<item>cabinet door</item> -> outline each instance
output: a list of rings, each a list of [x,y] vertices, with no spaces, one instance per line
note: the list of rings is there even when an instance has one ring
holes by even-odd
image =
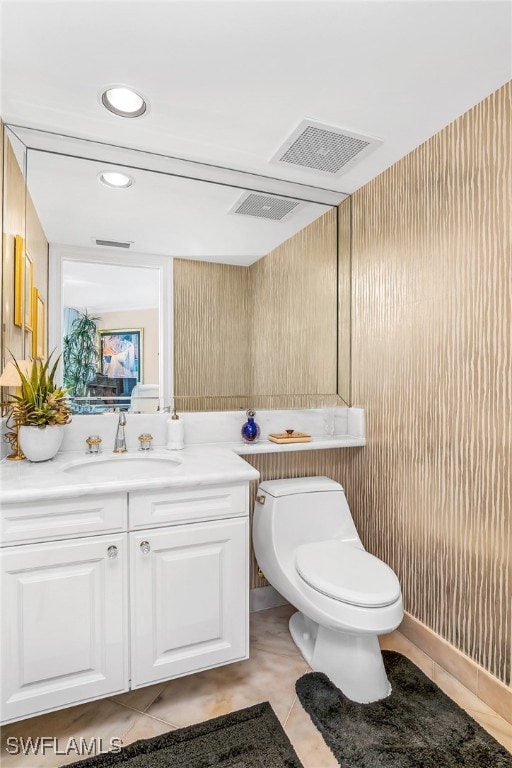
[[[137,532],[130,534],[132,633],[132,688],[248,657],[248,518],[234,519]]]
[[[128,622],[125,590],[127,571],[126,555],[128,534],[115,534],[74,540],[6,548],[0,552],[2,571],[2,604],[3,608],[1,638],[2,680],[2,722],[14,720],[127,689],[127,659],[123,646]]]

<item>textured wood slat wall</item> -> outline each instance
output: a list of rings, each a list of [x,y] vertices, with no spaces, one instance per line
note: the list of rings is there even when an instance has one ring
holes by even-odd
[[[174,361],[175,379],[174,386],[176,397],[185,396],[198,398],[199,410],[203,410],[200,398],[206,398],[207,404],[211,398],[242,397],[249,391],[248,346],[249,342],[247,318],[249,313],[247,268],[238,266],[174,259]]]
[[[338,384],[337,391],[345,403],[351,404],[351,198],[349,197],[339,205],[338,210]]]
[[[174,264],[174,290],[175,384],[176,404],[182,410],[217,410],[237,408],[310,407],[338,404],[336,357],[337,332],[336,283],[336,209],[333,208],[254,264],[248,267],[175,259]]]
[[[249,283],[252,294],[250,339],[252,360],[257,362],[252,369],[251,394],[272,396],[332,393],[337,393],[336,366],[337,325],[336,286],[337,265],[336,224],[337,209],[333,208],[249,267]]]
[[[511,251],[512,169],[512,84],[506,85],[352,196],[352,401],[366,409],[368,444],[367,448],[255,456],[248,459],[260,472],[263,479],[325,474],[343,483],[364,546],[390,564],[401,578],[406,610],[510,686],[512,637],[511,574],[512,442],[512,255]],[[252,559],[251,586],[265,586]],[[252,483],[252,501],[258,486]]]
[[[354,402],[367,408],[368,445],[344,474],[356,524],[367,547],[394,567],[402,583],[406,610],[504,682],[511,683],[512,614],[511,527],[512,485],[512,364],[511,360],[512,294],[511,213],[512,209],[512,87],[509,83],[352,196],[353,359],[352,380]]]
[[[333,394],[319,394],[317,395],[300,395],[272,396],[266,395],[258,396],[254,395],[227,397],[196,397],[180,396],[174,398],[178,410],[185,411],[204,411],[245,410],[250,407],[257,409],[290,409],[334,407],[342,405],[338,396]]]

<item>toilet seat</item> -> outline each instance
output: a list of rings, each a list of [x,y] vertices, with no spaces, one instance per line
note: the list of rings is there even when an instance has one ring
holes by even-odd
[[[393,570],[382,561],[364,550],[339,540],[337,539],[304,544],[297,547],[295,555],[296,570],[301,578],[314,589],[336,600],[363,607],[380,607],[389,605],[400,599],[401,591],[399,581]]]

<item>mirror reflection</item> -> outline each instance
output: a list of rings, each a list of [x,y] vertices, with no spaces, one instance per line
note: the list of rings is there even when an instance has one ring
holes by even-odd
[[[159,273],[157,269],[110,264],[97,264],[74,260],[62,260],[63,343],[63,381],[76,403],[76,411],[87,413],[117,406],[134,410],[157,411],[159,401]]]
[[[135,410],[153,410],[169,406],[174,396],[183,410],[258,407],[295,407],[338,403],[339,359],[337,344],[339,338],[337,208],[317,202],[224,183],[214,183],[146,169],[137,164],[117,163],[70,154],[68,142],[64,153],[30,147],[27,152],[27,187],[50,250],[50,287],[48,300],[49,346],[61,348],[86,317],[96,324],[90,339],[91,352],[88,375],[75,390],[79,409],[86,412],[122,403]],[[105,184],[102,176],[115,172],[130,180],[118,189]]]

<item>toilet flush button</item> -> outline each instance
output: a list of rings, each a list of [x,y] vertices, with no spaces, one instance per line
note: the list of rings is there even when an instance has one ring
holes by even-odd
[[[267,498],[263,495],[259,495],[256,497],[256,501],[260,504],[262,505],[265,504],[265,498]]]

